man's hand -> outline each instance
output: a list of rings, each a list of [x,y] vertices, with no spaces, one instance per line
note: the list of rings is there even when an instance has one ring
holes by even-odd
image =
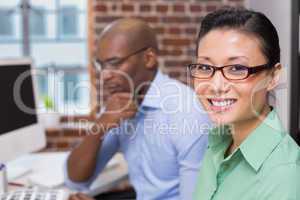
[[[70,195],[68,200],[96,200],[82,193],[77,193],[75,194]]]
[[[128,93],[115,93],[108,99],[107,104],[105,108],[105,112],[102,114],[98,120],[98,122],[103,123],[114,126],[118,125],[122,120],[128,119],[134,117],[138,109],[137,103],[133,97],[132,94]]]
[[[75,182],[80,182],[88,180],[93,174],[95,170],[98,152],[101,148],[103,137],[111,128],[118,127],[121,121],[127,119],[134,117],[137,111],[137,106],[133,99],[132,94],[128,93],[116,93],[111,96],[106,106],[105,111],[96,121],[93,128],[93,134],[86,136],[82,143],[72,151],[68,159],[68,174],[71,180]]]

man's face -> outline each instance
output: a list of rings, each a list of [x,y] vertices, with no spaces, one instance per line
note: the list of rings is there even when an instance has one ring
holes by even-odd
[[[101,62],[100,79],[100,84],[103,89],[101,92],[104,97],[108,97],[112,94],[122,92],[134,93],[135,89],[144,81],[143,74],[145,74],[145,69],[143,57],[144,52],[142,47],[139,49],[134,49],[127,44],[126,39],[120,33],[120,36],[108,37],[101,39],[98,45],[97,60]]]

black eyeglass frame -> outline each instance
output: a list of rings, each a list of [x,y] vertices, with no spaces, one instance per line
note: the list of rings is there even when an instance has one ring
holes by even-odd
[[[261,65],[248,67],[243,65],[238,64],[234,64],[222,66],[219,67],[206,64],[198,63],[188,64],[188,70],[190,74],[193,78],[205,80],[205,79],[209,79],[213,77],[216,71],[221,70],[223,77],[228,80],[244,80],[248,78],[251,74],[254,74],[267,69],[271,69],[272,67],[273,66],[269,63],[268,63]],[[233,66],[240,66],[246,68],[248,72],[247,71],[247,76],[243,78],[239,79],[231,79],[225,76],[223,69],[227,67],[231,67]],[[192,68],[199,65],[204,66],[211,67],[213,70],[212,75],[211,73],[210,77],[204,78],[200,78],[192,74]]]
[[[112,58],[105,61],[100,61],[99,59],[95,59],[94,62],[94,67],[100,71],[108,65],[113,66],[117,66],[123,63],[128,59],[133,56],[146,50],[150,48],[150,46],[146,46],[133,52],[126,56],[119,58]]]

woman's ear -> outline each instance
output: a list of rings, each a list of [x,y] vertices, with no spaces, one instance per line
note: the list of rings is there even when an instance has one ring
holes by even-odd
[[[274,68],[271,73],[271,80],[268,85],[267,90],[270,91],[272,90],[279,84],[280,78],[282,71],[282,65],[279,63],[277,63],[274,67]]]
[[[157,66],[157,62],[158,62],[157,58],[157,54],[155,50],[151,48],[149,48],[144,55],[145,55],[145,60],[146,62],[145,67],[148,69],[155,69]]]

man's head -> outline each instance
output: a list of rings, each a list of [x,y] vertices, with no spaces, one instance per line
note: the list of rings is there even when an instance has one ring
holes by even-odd
[[[104,95],[108,95],[120,92],[126,92],[144,94],[144,85],[153,79],[157,69],[157,54],[158,50],[157,43],[154,31],[144,22],[140,20],[131,18],[117,20],[110,24],[104,29],[99,38],[97,46],[96,59],[101,69],[100,74],[103,81],[104,89]]]

